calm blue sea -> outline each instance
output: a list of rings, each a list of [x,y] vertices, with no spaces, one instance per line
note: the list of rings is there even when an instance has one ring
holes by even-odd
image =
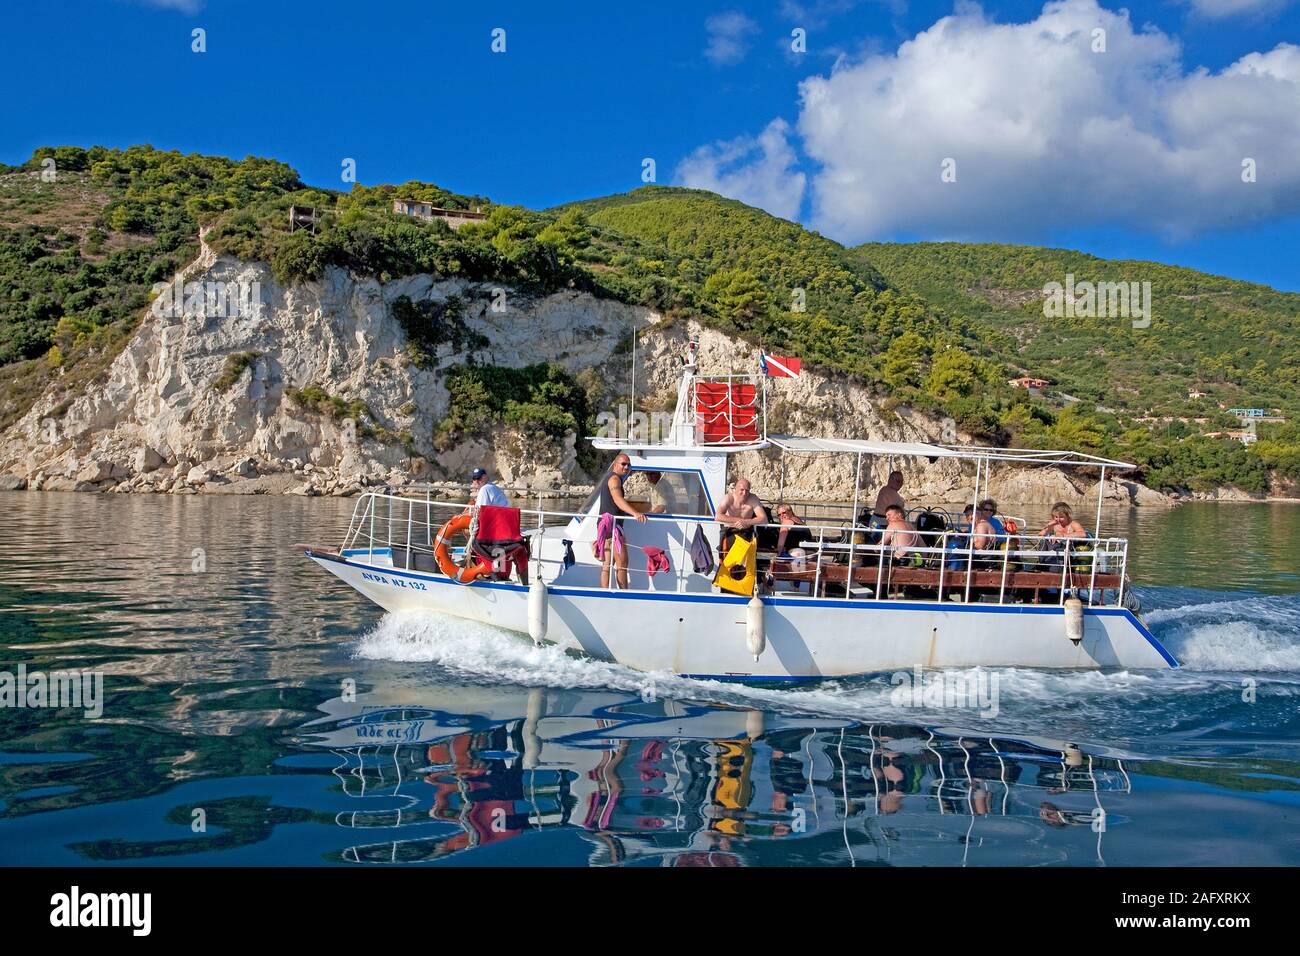
[[[1212,504],[1105,515],[1105,530],[1132,536],[1138,587],[1153,631],[1186,666],[1175,672],[1058,673],[1015,669],[998,671],[998,711],[896,706],[888,675],[790,688],[742,686],[655,676],[578,658],[484,626],[435,617],[388,617],[293,552],[294,541],[338,541],[352,502],[324,499],[0,493],[0,671],[90,668],[105,674],[102,717],[71,710],[0,708],[0,864],[167,864],[711,866],[816,865],[1295,865],[1300,863],[1300,577],[1300,509],[1288,505]]]

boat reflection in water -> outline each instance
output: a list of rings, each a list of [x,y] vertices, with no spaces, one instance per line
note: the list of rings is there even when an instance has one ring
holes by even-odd
[[[342,859],[359,864],[427,863],[442,860],[507,864],[537,860],[537,845],[523,851],[524,838],[562,835],[551,863],[598,866],[628,863],[673,866],[1104,863],[1103,842],[1108,829],[1125,821],[1105,807],[1107,796],[1131,792],[1123,754],[1087,752],[1068,742],[990,737],[949,729],[776,715],[761,711],[610,693],[511,688],[442,688],[436,707],[363,698],[352,704],[335,699],[321,707],[329,715],[307,724],[302,742],[336,754],[336,775],[350,807],[336,814],[337,825],[358,831]]]

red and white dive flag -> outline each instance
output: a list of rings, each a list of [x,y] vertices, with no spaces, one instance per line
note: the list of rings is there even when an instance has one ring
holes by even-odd
[[[762,354],[760,360],[761,367],[767,377],[788,377],[793,378],[799,376],[801,369],[801,359],[767,354]]]

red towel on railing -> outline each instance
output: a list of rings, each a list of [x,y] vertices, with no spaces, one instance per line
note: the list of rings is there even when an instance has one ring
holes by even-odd
[[[670,571],[670,565],[668,557],[664,550],[656,547],[646,546],[642,549],[647,557],[647,572],[648,576],[652,576],[659,571]]]
[[[518,508],[484,505],[479,508],[477,535],[478,540],[499,542],[520,540],[521,536],[520,529],[520,512]]]

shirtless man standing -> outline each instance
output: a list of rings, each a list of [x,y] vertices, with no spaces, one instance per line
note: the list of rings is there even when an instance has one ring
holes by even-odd
[[[901,471],[894,470],[890,475],[887,482],[879,491],[873,510],[872,517],[878,519],[887,519],[887,509],[895,505],[901,509],[905,508],[904,500],[899,492],[903,484],[904,477]]]
[[[733,490],[724,496],[715,513],[715,520],[724,525],[723,542],[724,551],[729,545],[729,540],[738,533],[747,538],[752,538],[754,525],[769,524],[769,517],[759,498],[751,492],[750,480],[742,477],[737,479],[733,486]]]

